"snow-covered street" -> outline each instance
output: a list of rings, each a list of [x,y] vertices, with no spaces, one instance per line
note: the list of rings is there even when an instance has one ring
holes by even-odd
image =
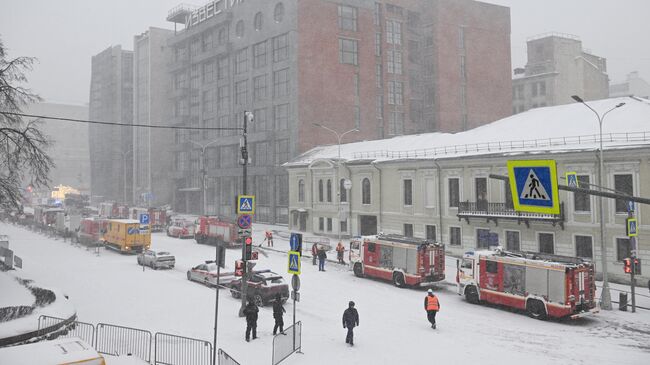
[[[628,364],[647,364],[650,354],[650,313],[642,310],[635,314],[617,311],[605,312],[594,317],[565,322],[533,320],[525,315],[494,307],[471,305],[454,292],[455,261],[447,260],[447,283],[436,288],[441,304],[437,331],[430,328],[423,306],[424,290],[398,289],[389,283],[355,277],[347,268],[328,262],[325,272],[319,272],[307,257],[302,263],[301,301],[297,307],[297,319],[303,322],[302,353],[286,359],[285,364],[402,364],[423,361],[450,364],[475,362],[479,359],[486,364],[613,364],[624,360]],[[198,245],[194,240],[182,240],[154,234],[152,248],[168,250],[176,256],[176,269],[154,271],[137,265],[135,256],[128,256],[101,249],[100,254],[11,225],[0,224],[0,232],[10,235],[11,248],[24,259],[24,268],[13,274],[36,280],[42,285],[60,289],[69,295],[81,321],[92,323],[102,322],[203,339],[212,341],[215,290],[186,280],[187,269],[214,257],[214,247]],[[271,307],[261,308],[258,329],[259,340],[244,342],[245,321],[237,316],[240,301],[233,299],[228,291],[220,290],[218,345],[243,364],[262,364],[271,362],[273,317]],[[360,326],[355,331],[355,347],[345,345],[341,317],[349,300],[354,300],[360,316]],[[269,268],[283,275],[288,282],[286,254],[268,251],[268,257],[260,257],[256,269]],[[226,270],[232,270],[240,249],[227,251]],[[255,225],[254,243],[262,242],[264,225]],[[275,238],[275,249],[288,249],[288,242]],[[287,302],[285,324],[291,323],[292,306]]]

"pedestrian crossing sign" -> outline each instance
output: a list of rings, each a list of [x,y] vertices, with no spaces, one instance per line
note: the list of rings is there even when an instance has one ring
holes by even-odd
[[[255,215],[255,195],[237,195],[237,214],[246,214]]]
[[[567,185],[570,187],[579,188],[579,185],[576,172],[566,172],[566,177]]]
[[[638,236],[637,225],[637,219],[635,218],[627,218],[626,221],[626,232],[628,237],[634,237]]]
[[[507,162],[509,181],[514,209],[517,211],[560,215],[560,210],[556,163],[554,160],[515,160]]]
[[[300,275],[301,271],[300,260],[301,253],[296,251],[289,251],[288,254],[288,273],[293,274]]]

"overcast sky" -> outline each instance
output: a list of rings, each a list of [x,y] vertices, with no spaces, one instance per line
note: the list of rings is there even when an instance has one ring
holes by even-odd
[[[38,57],[39,63],[29,77],[29,86],[48,101],[72,103],[88,103],[91,57],[112,45],[121,44],[124,49],[132,50],[133,36],[143,32],[149,25],[173,29],[173,24],[165,21],[168,10],[184,1],[173,0],[0,0],[0,35],[11,56],[24,55]],[[512,68],[524,66],[526,62],[526,39],[531,36],[549,32],[557,32],[578,35],[586,48],[596,55],[607,58],[610,80],[615,82],[624,80],[627,73],[637,70],[646,80],[650,81],[650,18],[650,0],[486,0],[485,2],[511,7],[512,37]],[[192,3],[203,4],[208,0],[199,0]]]

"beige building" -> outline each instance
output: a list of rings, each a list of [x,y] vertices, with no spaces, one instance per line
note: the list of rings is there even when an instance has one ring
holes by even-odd
[[[582,43],[577,36],[565,34],[550,33],[530,38],[527,42],[527,49],[528,61],[524,68],[516,68],[513,80],[513,114],[540,107],[568,104],[573,102],[572,95],[579,95],[585,100],[596,100],[608,97],[609,79],[607,74],[606,59],[592,54],[588,51],[582,48]]]
[[[289,174],[290,229],[336,236],[340,230],[344,236],[367,235],[383,232],[433,239],[443,242],[450,254],[459,255],[468,250],[497,244],[511,250],[524,250],[590,258],[600,265],[601,249],[597,197],[560,191],[561,214],[557,215],[514,212],[508,187],[503,181],[489,178],[490,174],[507,175],[506,161],[516,159],[552,159],[556,161],[561,184],[565,172],[576,171],[581,183],[598,183],[598,122],[592,112],[579,103],[525,112],[466,132],[454,134],[431,133],[341,145],[341,167],[337,166],[339,152],[336,145],[316,147],[286,164]],[[604,124],[605,168],[605,186],[633,196],[650,197],[650,117],[650,102],[641,99],[619,98],[588,103],[601,114],[623,101],[626,105],[608,114]],[[615,279],[624,279],[621,259],[630,256],[630,241],[626,236],[624,223],[628,215],[626,200],[605,199],[605,240],[610,273]],[[644,281],[650,277],[650,207],[637,204],[636,215],[639,220],[638,255],[641,259]],[[347,178],[351,183],[351,189],[339,189]]]

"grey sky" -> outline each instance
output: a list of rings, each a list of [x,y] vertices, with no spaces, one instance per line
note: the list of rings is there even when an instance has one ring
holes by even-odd
[[[31,88],[49,101],[76,103],[87,103],[89,94],[91,57],[111,45],[121,44],[124,49],[132,49],[133,36],[142,32],[149,26],[172,28],[172,24],[165,21],[167,10],[184,1],[174,0],[112,0],[108,1],[84,0],[1,0],[0,5],[0,35],[11,56],[24,55],[37,57],[40,62],[29,76]],[[650,49],[647,38],[650,33],[650,0],[489,0],[485,2],[511,7],[512,35],[512,68],[524,66],[526,61],[526,39],[531,36],[548,32],[558,32],[578,35],[583,42],[583,46],[597,55],[607,57],[610,79],[615,82],[623,80],[628,72],[638,70],[646,80],[650,80]],[[202,4],[208,0],[195,0],[195,4]]]

